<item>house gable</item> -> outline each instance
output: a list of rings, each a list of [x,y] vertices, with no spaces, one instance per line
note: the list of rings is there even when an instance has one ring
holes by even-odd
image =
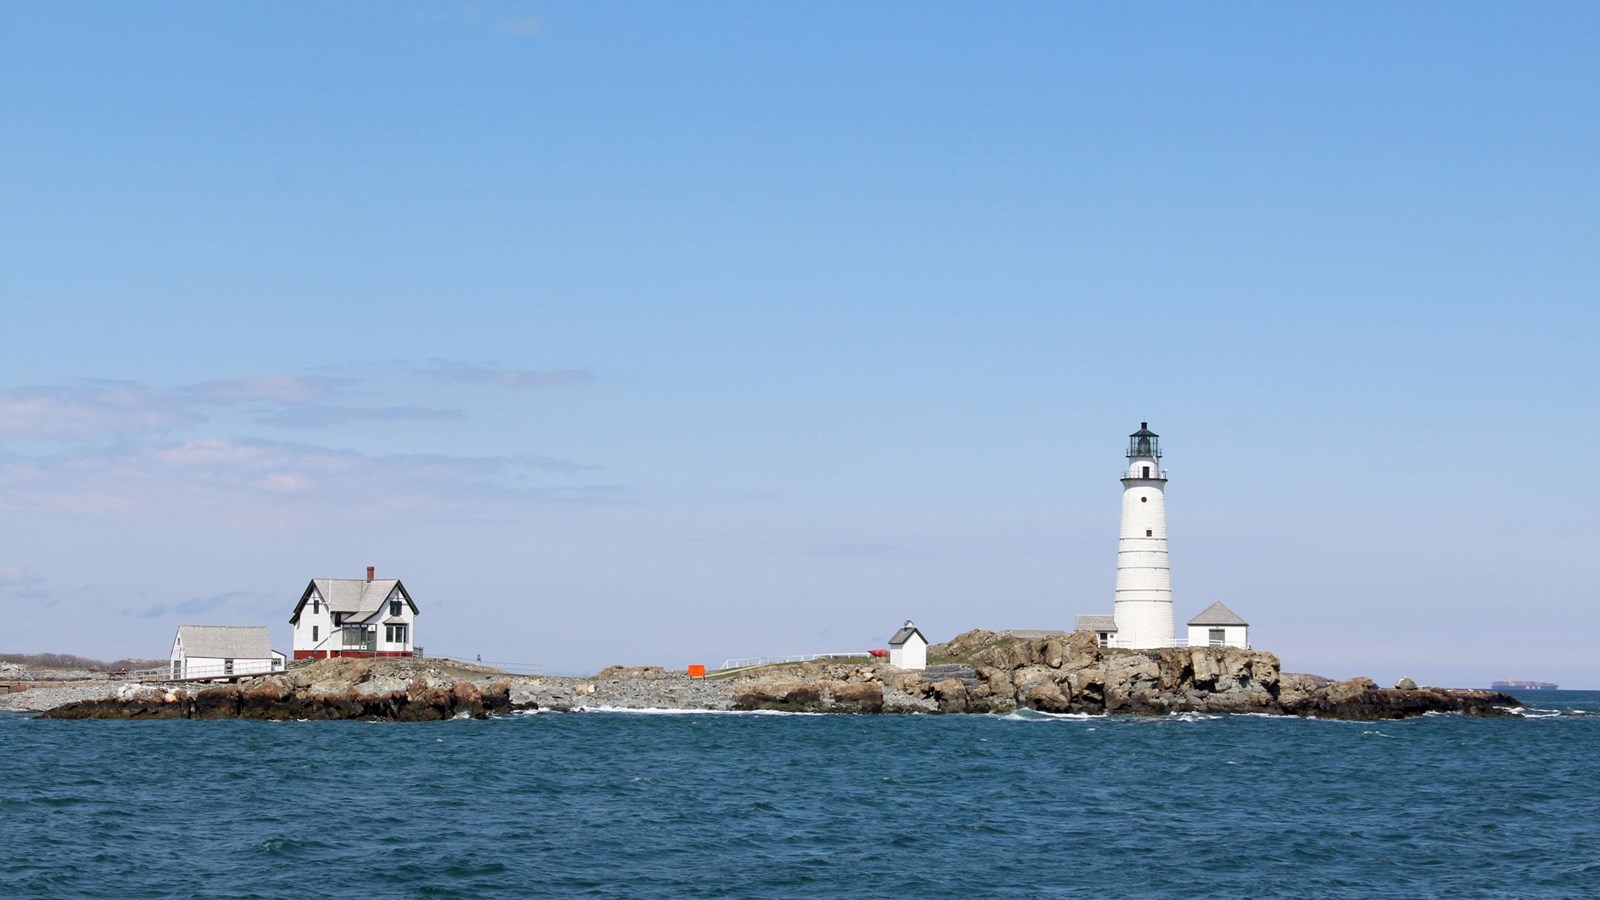
[[[908,625],[899,629],[889,640],[890,647],[903,646],[914,636],[920,640],[925,646],[929,643],[916,627],[908,623]]]
[[[1214,603],[1190,620],[1188,624],[1192,626],[1248,626],[1247,622],[1219,601]]]
[[[185,658],[198,657],[207,658],[270,659],[272,655],[268,630],[265,626],[207,626],[179,625],[174,643],[172,658]]]
[[[400,579],[311,579],[295,607],[289,623],[297,625],[303,609],[314,593],[319,594],[330,612],[343,614],[343,621],[349,623],[366,622],[385,609],[390,596],[397,592],[409,607],[413,616],[420,614],[417,606]]]

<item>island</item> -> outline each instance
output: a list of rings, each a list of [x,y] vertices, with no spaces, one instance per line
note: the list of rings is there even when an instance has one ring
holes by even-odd
[[[1152,716],[1185,713],[1258,714],[1356,720],[1396,719],[1437,712],[1489,717],[1514,715],[1522,703],[1500,691],[1418,686],[1406,679],[1392,688],[1381,688],[1369,678],[1335,679],[1281,672],[1277,655],[1233,646],[1136,650],[1104,647],[1089,630],[1030,639],[977,629],[928,648],[928,667],[904,670],[870,657],[763,666],[694,678],[654,666],[614,666],[589,677],[511,675],[474,663],[420,658],[322,659],[298,663],[283,672],[246,677],[227,684],[120,684],[102,697],[70,699],[41,711],[53,719],[141,718],[415,721],[486,717],[525,711],[643,710],[770,711],[859,714],[1004,713],[1027,709],[1049,714],[1118,714]]]

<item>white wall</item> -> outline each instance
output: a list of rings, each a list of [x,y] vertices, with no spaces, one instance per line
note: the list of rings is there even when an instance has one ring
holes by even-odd
[[[1188,646],[1193,647],[1205,647],[1210,645],[1209,633],[1212,628],[1221,628],[1225,633],[1224,646],[1248,648],[1248,626],[1220,626],[1188,625]]]
[[[222,677],[228,673],[224,658],[194,657],[186,657],[181,662],[181,670],[177,677],[183,678],[194,677]],[[233,662],[232,674],[249,674],[268,673],[282,670],[282,663],[274,667],[272,658],[235,658]]]
[[[333,629],[331,614],[324,599],[313,589],[312,595],[301,610],[300,616],[293,629],[293,651],[320,649],[341,649],[343,644],[336,638],[333,642],[327,640]],[[317,631],[316,640],[312,638],[313,625]],[[313,612],[314,606],[319,611]]]
[[[374,625],[376,629],[376,646],[379,652],[407,652],[413,650],[415,643],[414,613],[397,585],[376,613],[363,620],[348,619],[339,626],[334,626],[332,615],[325,601],[315,589],[307,601],[294,628],[293,650],[340,651],[346,649],[341,635],[334,633],[341,631],[343,625]],[[386,640],[386,627],[381,623],[390,618],[389,601],[400,600],[401,610],[399,616],[408,627],[405,641],[391,642]],[[313,626],[316,630],[316,639],[312,637]]]
[[[891,665],[908,670],[921,670],[926,668],[926,653],[927,643],[914,633],[901,647],[897,648],[891,645],[889,652],[889,661]]]
[[[1126,481],[1124,485],[1118,545],[1114,615],[1118,628],[1116,644],[1138,648],[1173,646],[1175,634],[1164,500],[1164,483],[1160,481]],[[1152,476],[1160,472],[1153,460],[1135,459],[1129,467],[1130,474],[1138,474],[1146,464],[1151,466]]]
[[[377,616],[371,620],[377,624],[377,647],[380,652],[404,652],[412,650],[415,642],[414,621],[415,617],[409,603],[405,602],[404,597],[397,586],[390,594]],[[388,627],[383,623],[392,617],[389,610],[389,603],[399,599],[401,604],[399,617],[404,620],[406,627],[406,638],[402,641],[390,642],[386,640]]]

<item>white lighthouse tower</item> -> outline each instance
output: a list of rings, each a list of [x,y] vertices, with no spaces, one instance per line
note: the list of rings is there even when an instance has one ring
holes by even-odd
[[[1117,563],[1114,615],[1117,645],[1139,649],[1174,646],[1175,629],[1172,601],[1164,495],[1167,471],[1160,468],[1161,454],[1158,435],[1148,429],[1148,422],[1142,422],[1140,430],[1130,435],[1127,470],[1122,476],[1123,494]]]

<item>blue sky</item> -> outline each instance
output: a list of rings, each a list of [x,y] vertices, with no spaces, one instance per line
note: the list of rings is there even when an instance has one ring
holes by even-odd
[[[162,656],[178,623],[269,624],[287,648],[287,616],[309,577],[400,576],[423,608],[416,638],[431,651],[586,672],[614,662],[669,664],[878,646],[908,616],[937,641],[971,627],[1058,627],[1110,608],[1124,436],[1147,419],[1166,445],[1175,596],[1179,622],[1221,599],[1293,670],[1470,685],[1511,675],[1599,688],[1595,460],[1600,216],[1600,13],[1586,4],[1089,5],[433,3],[0,5],[0,392],[0,650]]]

